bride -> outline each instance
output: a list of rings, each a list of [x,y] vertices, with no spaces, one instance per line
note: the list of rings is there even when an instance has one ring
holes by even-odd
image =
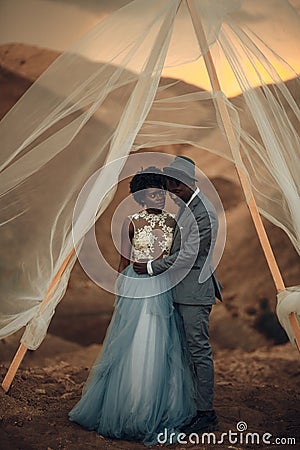
[[[131,262],[152,260],[166,256],[170,249],[175,221],[174,217],[163,209],[165,204],[165,179],[161,171],[153,166],[137,173],[130,182],[130,191],[135,199],[144,209],[126,219],[122,228],[121,258],[118,271],[120,272],[116,285],[117,293],[114,313],[103,344],[102,352],[92,369],[83,391],[82,397],[69,414],[70,420],[107,437],[128,440],[142,441],[146,445],[157,444],[158,434],[175,432],[190,421],[195,413],[192,377],[186,355],[184,333],[180,319],[173,306],[167,274],[157,276],[137,275]]]

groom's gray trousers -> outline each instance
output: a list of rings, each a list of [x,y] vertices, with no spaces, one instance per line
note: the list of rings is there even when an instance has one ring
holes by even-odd
[[[212,350],[209,341],[209,316],[213,305],[190,305],[173,303],[182,318],[188,346],[193,374],[194,374],[196,394],[196,404],[197,410],[206,411],[213,409],[214,389],[214,367],[212,355]]]

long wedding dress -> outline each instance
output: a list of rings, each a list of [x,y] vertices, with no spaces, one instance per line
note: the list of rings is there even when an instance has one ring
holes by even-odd
[[[117,280],[117,293],[114,313],[104,341],[102,351],[93,367],[83,391],[83,396],[69,414],[70,420],[77,423],[90,430],[95,430],[100,434],[107,437],[128,440],[142,441],[147,445],[155,444],[159,433],[176,433],[180,427],[189,422],[195,413],[192,377],[188,361],[183,327],[177,312],[174,308],[167,273],[159,276],[137,275],[131,263],[122,273]],[[163,257],[168,254],[171,246],[174,218],[163,210],[161,214],[150,214],[146,210],[130,217],[134,225],[134,236],[132,240],[132,260],[145,260],[154,259],[158,250]]]

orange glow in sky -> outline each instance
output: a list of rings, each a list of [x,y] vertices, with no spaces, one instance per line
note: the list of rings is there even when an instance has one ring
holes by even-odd
[[[164,76],[174,78],[179,78],[188,83],[199,87],[206,90],[211,90],[211,86],[208,74],[203,59],[178,67],[164,69],[163,74]],[[233,97],[241,93],[241,89],[232,70],[227,62],[223,61],[219,66],[217,73],[221,71],[220,84],[223,92],[229,97]],[[277,61],[272,61],[272,65],[279,76],[281,80],[285,81],[296,77],[296,73],[300,74],[300,62],[295,57],[294,61],[290,59],[289,63],[291,67],[284,65]],[[247,69],[247,78],[252,88],[260,85],[260,82],[254,68],[249,66]],[[259,63],[256,63],[260,76],[265,83],[271,83],[275,81]]]

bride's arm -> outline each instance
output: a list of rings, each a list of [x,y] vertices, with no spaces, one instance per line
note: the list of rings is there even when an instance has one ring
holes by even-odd
[[[134,234],[134,228],[131,220],[128,216],[124,222],[122,227],[121,236],[121,252],[119,265],[118,270],[119,274],[120,273],[130,264],[130,258],[131,254],[132,246],[131,242]]]

